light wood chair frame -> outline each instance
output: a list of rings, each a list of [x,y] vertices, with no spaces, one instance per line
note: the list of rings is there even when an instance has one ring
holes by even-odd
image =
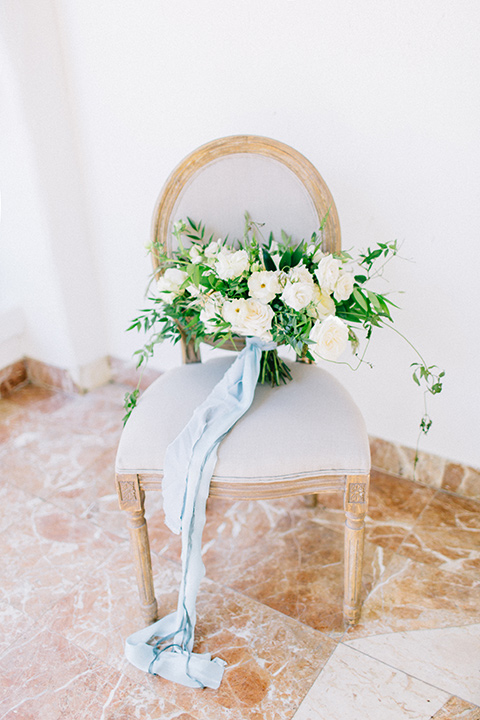
[[[338,475],[333,473],[327,476],[285,479],[275,482],[262,483],[222,482],[212,477],[209,496],[239,500],[266,499],[302,495],[314,506],[319,493],[342,492],[344,497],[345,525],[344,554],[344,594],[343,611],[345,624],[357,624],[361,611],[361,586],[366,513],[368,505],[369,474],[353,475]],[[334,201],[324,181],[313,165],[302,155],[286,145],[268,138],[243,135],[223,138],[204,145],[185,158],[171,174],[163,188],[155,209],[153,225],[153,239],[160,242],[167,248],[170,218],[183,187],[204,166],[222,156],[237,153],[254,153],[270,157],[286,165],[301,180],[311,196],[320,220],[329,212],[324,232],[325,249],[332,252],[340,250],[340,229]],[[162,472],[154,473],[122,474],[117,472],[115,478],[120,509],[126,511],[142,612],[146,623],[150,624],[157,619],[157,603],[154,592],[150,547],[145,512],[145,494],[149,491],[161,491]],[[200,362],[201,360],[192,343],[181,342],[184,363]],[[159,265],[154,257],[154,268]]]

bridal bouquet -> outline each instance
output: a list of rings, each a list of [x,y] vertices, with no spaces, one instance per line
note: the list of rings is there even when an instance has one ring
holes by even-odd
[[[227,238],[206,237],[205,224],[189,219],[176,223],[173,232],[178,246],[169,254],[157,242],[150,246],[158,267],[151,280],[157,284],[149,298],[152,305],[136,318],[128,329],[153,331],[149,341],[137,354],[139,367],[153,354],[155,345],[166,339],[193,343],[195,351],[204,340],[220,347],[226,343],[240,350],[244,336],[255,336],[265,341],[291,347],[300,358],[308,362],[339,362],[349,343],[357,366],[363,362],[366,348],[374,328],[387,326],[393,329],[391,308],[397,307],[388,296],[370,289],[371,281],[382,275],[385,266],[398,250],[396,242],[379,244],[360,253],[355,260],[348,252],[324,253],[322,238],[324,222],[309,240],[296,243],[283,231],[278,242],[271,233],[268,238],[262,238],[262,227],[247,215],[243,240],[231,241]],[[290,379],[289,368],[275,349],[263,352],[259,382],[277,385]],[[420,361],[412,364],[414,381],[432,394],[441,392],[443,373],[435,373],[436,366],[427,366],[414,347]],[[134,407],[138,396],[138,388],[126,397],[127,418]],[[431,423],[426,411],[420,428],[426,433]],[[364,350],[360,355],[359,330],[363,332]]]

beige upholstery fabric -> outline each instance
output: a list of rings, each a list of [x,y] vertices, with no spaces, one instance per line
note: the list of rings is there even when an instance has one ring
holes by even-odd
[[[251,153],[241,153],[222,157],[202,167],[182,190],[171,215],[170,228],[176,220],[189,218],[206,222],[208,234],[213,231],[216,237],[242,238],[244,230],[244,214],[247,210],[254,221],[265,224],[267,240],[270,229],[279,240],[281,229],[294,236],[294,240],[309,239],[313,231],[318,230],[319,218],[309,193],[297,176],[286,166],[275,159]],[[169,233],[169,242],[173,239]]]
[[[237,423],[220,445],[214,478],[223,482],[249,482],[268,481],[333,474],[361,474],[369,472],[370,462],[368,439],[362,416],[345,389],[325,370],[317,366],[291,363],[293,381],[276,389],[258,385],[252,407]],[[213,359],[205,363],[183,365],[163,375],[151,385],[140,399],[123,432],[117,453],[116,468],[117,473],[162,473],[165,449],[187,423],[195,408],[202,402],[233,360],[233,356]]]

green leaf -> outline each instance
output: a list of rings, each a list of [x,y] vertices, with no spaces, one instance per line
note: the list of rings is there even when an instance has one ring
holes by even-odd
[[[360,307],[366,312],[370,311],[369,310],[367,302],[361,291],[357,288],[354,288],[353,293],[354,298]]]
[[[262,246],[262,252],[265,268],[268,271],[274,271],[277,269],[275,263],[272,258],[270,254],[266,248]]]
[[[303,247],[303,243],[300,243],[299,245],[294,251],[291,256],[291,267],[294,267],[299,264],[302,259],[304,251]]]
[[[291,249],[287,248],[283,254],[280,261],[279,266],[281,270],[288,268],[292,266],[292,253]]]
[[[369,299],[373,307],[376,311],[381,313],[383,311],[380,303],[376,295],[373,291],[367,290],[366,291]]]

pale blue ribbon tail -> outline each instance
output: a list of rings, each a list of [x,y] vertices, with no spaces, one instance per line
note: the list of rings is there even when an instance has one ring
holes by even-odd
[[[167,449],[165,458],[163,486],[165,521],[169,528],[177,533],[182,532],[182,579],[176,612],[166,616],[152,625],[131,635],[127,640],[125,653],[128,660],[138,668],[190,687],[203,687],[218,688],[223,675],[225,663],[218,658],[212,660],[209,653],[199,654],[192,652],[196,617],[196,600],[199,584],[206,573],[201,554],[201,542],[205,519],[206,502],[217,456],[218,445],[226,434],[251,406],[259,374],[262,351],[275,348],[274,342],[267,344],[257,338],[247,338],[245,347],[207,398],[194,412],[189,422]]]
[[[174,647],[160,652],[155,645],[149,644],[156,638],[162,638],[173,636],[178,628],[177,621],[177,613],[174,612],[151,625],[133,634],[126,639],[125,654],[126,658],[139,669],[183,685],[188,687],[197,688],[208,687],[212,689],[218,689],[223,676],[225,662],[219,658],[212,659],[209,653],[200,654]]]

